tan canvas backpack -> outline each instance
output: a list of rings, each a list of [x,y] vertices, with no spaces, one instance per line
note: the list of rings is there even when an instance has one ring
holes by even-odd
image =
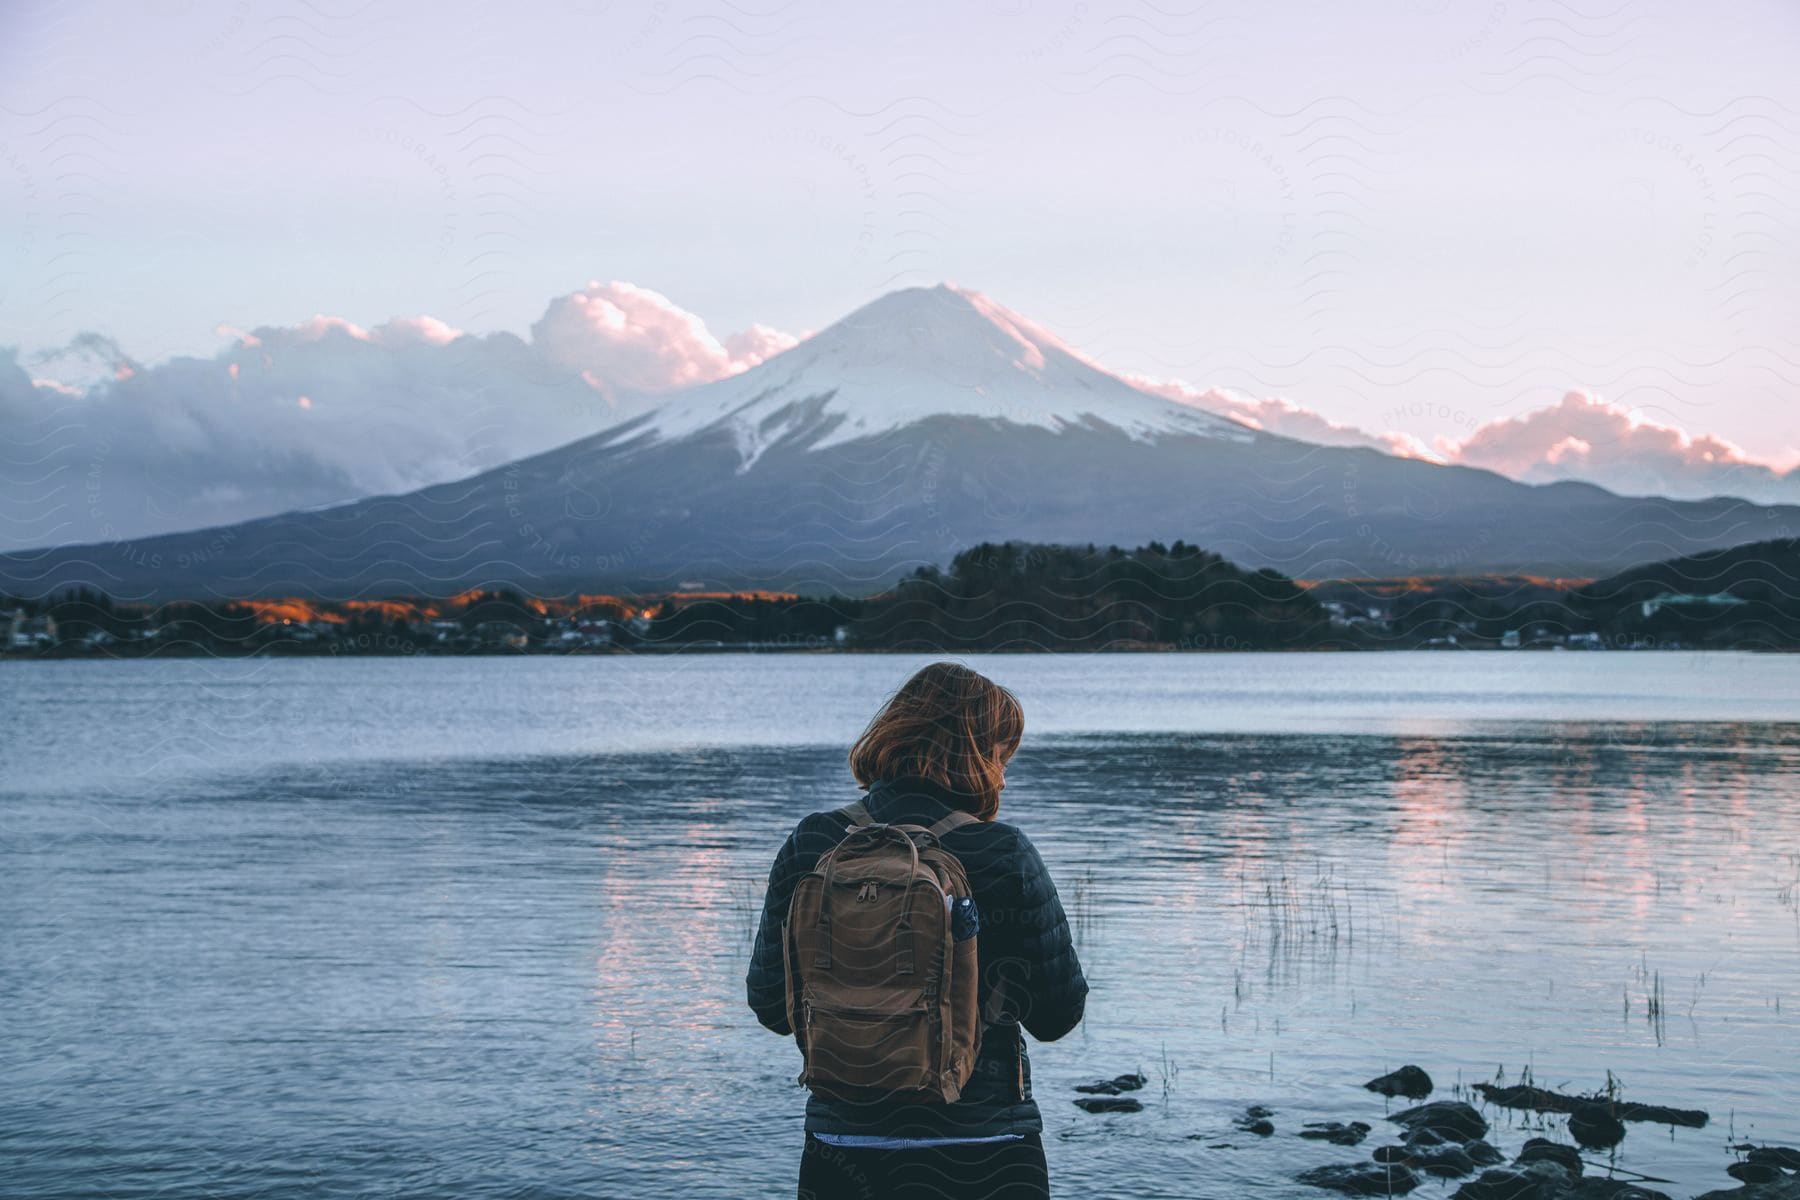
[[[978,1009],[977,938],[954,939],[949,900],[972,895],[962,864],[939,843],[945,832],[980,818],[956,810],[930,826],[875,823],[860,800],[838,811],[853,823],[843,840],[797,882],[783,933],[787,1012],[805,1061],[798,1082],[821,1094],[855,1100],[901,1095],[925,1102],[954,1103],[972,1072],[982,1033],[983,1015]],[[990,998],[989,1015],[998,1012],[998,994]]]

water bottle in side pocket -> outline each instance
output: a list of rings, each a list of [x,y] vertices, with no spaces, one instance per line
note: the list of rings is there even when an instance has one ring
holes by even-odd
[[[955,897],[947,895],[946,900],[954,940],[959,942],[975,936],[979,930],[979,911],[972,897]]]

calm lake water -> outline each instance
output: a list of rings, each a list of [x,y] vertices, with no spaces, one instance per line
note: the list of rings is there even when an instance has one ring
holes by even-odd
[[[0,664],[0,1191],[10,1197],[726,1197],[792,1195],[803,1107],[793,1043],[760,1030],[742,1001],[749,942],[770,858],[798,816],[854,797],[843,754],[866,718],[924,657],[700,655],[665,658],[191,661]],[[1290,1181],[1305,1166],[1359,1159],[1393,1138],[1363,1080],[1410,1061],[1451,1089],[1496,1076],[1585,1092],[1618,1078],[1626,1098],[1710,1110],[1705,1130],[1636,1124],[1612,1158],[1677,1197],[1727,1185],[1728,1142],[1800,1142],[1800,659],[1730,654],[966,656],[1022,696],[1030,731],[1010,774],[1004,816],[1030,832],[1059,881],[1093,987],[1084,1025],[1032,1054],[1056,1191],[1063,1196],[1326,1196]],[[1074,1108],[1072,1084],[1142,1067],[1146,1112],[1097,1118]],[[1508,1157],[1527,1136],[1566,1138],[1561,1122],[1486,1109]],[[1378,1129],[1357,1149],[1298,1139],[1302,1121],[1367,1119]],[[1251,1103],[1275,1109],[1275,1137],[1239,1134],[1231,1120]],[[1649,1020],[1645,1000],[1660,978],[1665,1013]]]

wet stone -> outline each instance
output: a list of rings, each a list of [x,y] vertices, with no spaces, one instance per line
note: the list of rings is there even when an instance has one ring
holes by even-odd
[[[1404,1145],[1379,1147],[1374,1153],[1375,1161],[1386,1163],[1400,1163],[1428,1174],[1447,1177],[1455,1177],[1473,1174],[1478,1164],[1466,1147],[1452,1143],[1441,1143],[1433,1146],[1408,1147]]]
[[[1767,1183],[1747,1184],[1737,1187],[1706,1192],[1695,1200],[1800,1200],[1800,1178],[1786,1176],[1782,1179]]]
[[[1273,1124],[1268,1118],[1273,1115],[1273,1110],[1261,1105],[1254,1105],[1247,1108],[1243,1116],[1236,1118],[1234,1122],[1239,1128],[1256,1135],[1266,1137],[1272,1135],[1275,1131]]]
[[[1672,1200],[1667,1195],[1621,1180],[1605,1178],[1585,1178],[1569,1167],[1568,1149],[1542,1139],[1532,1139],[1527,1144],[1534,1156],[1526,1158],[1525,1151],[1509,1165],[1485,1171],[1475,1180],[1466,1183],[1453,1194],[1452,1200]]]
[[[1141,1101],[1131,1097],[1102,1097],[1077,1098],[1072,1102],[1090,1113],[1131,1112],[1142,1111],[1144,1106]]]
[[[1584,1147],[1606,1149],[1615,1146],[1624,1139],[1626,1132],[1625,1126],[1611,1110],[1610,1106],[1602,1103],[1578,1104],[1569,1117],[1568,1128],[1572,1137]]]
[[[1587,1178],[1577,1182],[1566,1194],[1565,1200],[1673,1200],[1665,1193],[1651,1190],[1638,1185],[1615,1179]]]
[[[1559,1162],[1572,1175],[1578,1176],[1583,1173],[1584,1165],[1577,1151],[1571,1147],[1554,1143],[1542,1138],[1531,1138],[1521,1148],[1516,1160],[1520,1163],[1541,1160]]]
[[[1488,1128],[1487,1122],[1471,1105],[1460,1101],[1436,1101],[1413,1107],[1391,1115],[1387,1118],[1411,1130],[1427,1129],[1449,1140],[1466,1141],[1484,1137]]]
[[[1380,1076],[1365,1083],[1363,1087],[1389,1097],[1399,1096],[1411,1099],[1421,1099],[1430,1094],[1433,1089],[1432,1080],[1424,1070],[1414,1065],[1406,1065],[1393,1072]]]
[[[1515,1164],[1486,1170],[1476,1179],[1463,1184],[1453,1195],[1453,1200],[1562,1200],[1572,1182],[1572,1177],[1561,1165],[1547,1160],[1527,1164]]]
[[[1359,1144],[1371,1130],[1371,1126],[1363,1122],[1354,1121],[1347,1124],[1335,1121],[1307,1123],[1299,1133],[1302,1138],[1326,1140],[1338,1145],[1350,1146]]]
[[[1341,1192],[1349,1195],[1366,1196],[1405,1195],[1420,1186],[1421,1178],[1405,1166],[1360,1162],[1348,1164],[1334,1164],[1306,1170],[1295,1177],[1300,1182],[1312,1186]]]
[[[1118,1095],[1124,1092],[1140,1090],[1147,1082],[1147,1077],[1141,1073],[1120,1075],[1108,1080],[1102,1080],[1087,1084],[1075,1086],[1074,1090],[1081,1093],[1104,1095]]]
[[[1800,1171],[1800,1149],[1776,1146],[1763,1146],[1761,1147],[1748,1147],[1748,1161],[1755,1163],[1765,1163],[1793,1171]]]
[[[1763,1183],[1745,1183],[1741,1186],[1704,1193],[1695,1200],[1800,1200],[1800,1177],[1785,1174],[1779,1179]]]
[[[1451,1138],[1429,1127],[1417,1127],[1406,1130],[1402,1136],[1402,1144],[1411,1149],[1417,1149],[1457,1143],[1458,1139]]]

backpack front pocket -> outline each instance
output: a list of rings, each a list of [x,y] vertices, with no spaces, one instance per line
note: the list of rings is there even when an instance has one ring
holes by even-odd
[[[816,1089],[822,1085],[838,1088],[901,1091],[924,1089],[934,1083],[932,1067],[938,1056],[936,1030],[929,1007],[918,1005],[900,1008],[854,1007],[821,1004],[810,999],[803,1002],[807,1041],[807,1072],[803,1081]]]

